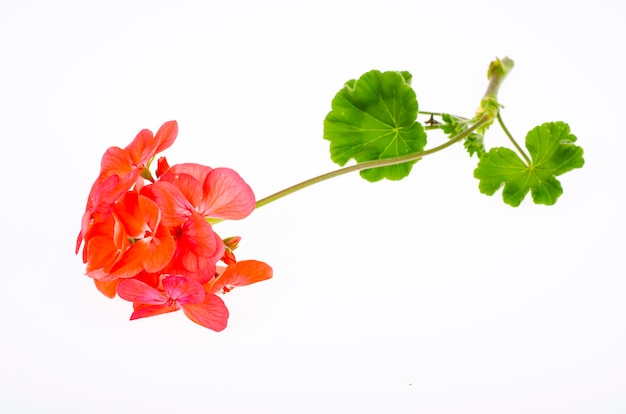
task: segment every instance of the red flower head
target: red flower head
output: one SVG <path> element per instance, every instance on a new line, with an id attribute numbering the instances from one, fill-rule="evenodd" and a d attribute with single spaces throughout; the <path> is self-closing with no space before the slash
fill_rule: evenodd
<path id="1" fill-rule="evenodd" d="M 172 145 L 177 135 L 177 123 L 173 120 L 163 125 L 154 137 L 149 130 L 142 130 L 126 148 L 110 147 L 102 158 L 100 174 L 91 188 L 76 245 L 77 253 L 84 240 L 83 257 L 88 275 L 94 280 L 97 288 L 106 296 L 112 298 L 117 294 L 123 299 L 133 302 L 134 309 L 131 320 L 182 309 L 189 319 L 212 330 L 221 331 L 227 326 L 228 312 L 222 300 L 215 294 L 229 292 L 234 286 L 242 286 L 271 278 L 272 270 L 266 263 L 255 261 L 237 262 L 233 252 L 240 240 L 239 236 L 222 240 L 213 230 L 211 222 L 244 219 L 255 209 L 255 198 L 251 189 L 235 171 L 227 168 L 212 168 L 198 164 L 189 163 L 170 166 L 164 156 L 160 158 L 156 170 L 157 181 L 152 178 L 149 167 L 156 154 Z M 228 267 L 217 266 L 221 259 Z"/>

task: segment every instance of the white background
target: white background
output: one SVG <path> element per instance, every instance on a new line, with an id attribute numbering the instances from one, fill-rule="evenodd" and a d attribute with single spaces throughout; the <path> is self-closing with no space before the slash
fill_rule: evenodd
<path id="1" fill-rule="evenodd" d="M 0 5 L 1 274 L 0 327 L 0 413 L 626 413 L 626 273 L 624 263 L 624 45 L 623 7 L 617 1 L 318 1 L 314 2 L 138 1 L 87 2 L 8 0 Z M 560 120 L 568 122 L 585 151 L 586 167 L 560 177 L 566 192 L 554 207 L 537 206 L 526 200 L 517 210 L 478 192 L 472 173 L 476 163 L 458 146 L 419 162 L 406 181 L 369 184 L 354 174 L 326 182 L 258 210 L 244 221 L 216 226 L 220 236 L 242 235 L 238 258 L 266 260 L 275 269 L 272 281 L 236 290 L 224 297 L 231 314 L 228 328 L 220 334 L 199 327 L 178 313 L 130 322 L 131 304 L 103 297 L 84 274 L 84 266 L 73 250 L 88 192 L 107 146 L 126 146 L 142 127 L 156 131 L 163 122 L 176 118 L 180 129 L 178 141 L 166 154 L 171 163 L 194 162 L 237 169 L 260 197 L 336 167 L 328 157 L 328 142 L 322 139 L 322 121 L 342 83 L 371 69 L 411 71 L 421 109 L 472 115 L 485 89 L 487 64 L 495 57 L 509 55 L 517 64 L 502 87 L 503 118 L 519 141 L 538 123 Z M 496 126 L 488 136 L 488 146 L 507 144 Z M 442 135 L 430 134 L 430 146 L 444 141 Z"/>

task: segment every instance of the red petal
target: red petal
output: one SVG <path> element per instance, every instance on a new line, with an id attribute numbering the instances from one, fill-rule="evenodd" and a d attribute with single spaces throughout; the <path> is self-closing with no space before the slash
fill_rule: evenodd
<path id="1" fill-rule="evenodd" d="M 117 279 L 113 281 L 108 282 L 104 282 L 99 280 L 94 279 L 95 284 L 98 290 L 102 293 L 109 298 L 114 298 L 116 295 L 116 290 L 119 283 L 121 279 Z"/>
<path id="2" fill-rule="evenodd" d="M 123 225 L 125 230 L 129 236 L 135 238 L 142 237 L 147 228 L 144 213 L 140 210 L 139 201 L 139 196 L 136 191 L 131 191 L 126 193 L 122 199 L 115 205 L 115 212 L 117 217 Z"/>
<path id="3" fill-rule="evenodd" d="M 172 146 L 177 136 L 178 132 L 178 128 L 177 121 L 173 120 L 164 123 L 159 129 L 155 136 L 155 139 L 158 143 L 155 154 L 160 152 Z"/>
<path id="4" fill-rule="evenodd" d="M 131 161 L 131 166 L 142 168 L 147 165 L 150 160 L 157 150 L 158 142 L 154 137 L 151 131 L 147 129 L 143 129 L 138 133 L 134 139 L 125 149 Z"/>
<path id="5" fill-rule="evenodd" d="M 159 180 L 159 181 L 148 187 L 149 192 L 144 195 L 151 195 L 160 209 L 162 213 L 161 219 L 163 224 L 168 227 L 175 227 L 181 225 L 195 210 L 181 191 L 174 185 L 168 182 Z"/>
<path id="6" fill-rule="evenodd" d="M 181 229 L 181 235 L 179 241 L 180 248 L 208 258 L 212 257 L 216 257 L 216 263 L 222 255 L 224 246 L 222 240 L 214 232 L 211 225 L 202 217 L 197 213 L 194 212 L 183 225 Z"/>
<path id="7" fill-rule="evenodd" d="M 120 200 L 132 187 L 139 176 L 140 170 L 134 170 L 121 177 L 116 175 L 106 178 L 100 177 L 96 188 L 93 194 L 93 205 L 92 209 L 94 218 L 96 222 L 105 221 L 110 215 L 113 210 L 114 204 Z"/>
<path id="8" fill-rule="evenodd" d="M 147 272 L 153 273 L 161 270 L 167 266 L 170 262 L 173 259 L 176 247 L 174 239 L 167 228 L 163 226 L 160 226 L 154 236 L 147 242 L 147 252 L 143 262 L 144 268 Z"/>
<path id="9" fill-rule="evenodd" d="M 112 236 L 104 235 L 97 235 L 89 239 L 85 246 L 87 262 L 87 271 L 106 267 L 109 268 L 114 264 L 117 259 L 116 256 L 119 252 L 117 246 L 114 244 Z"/>
<path id="10" fill-rule="evenodd" d="M 203 195 L 202 188 L 202 183 L 189 174 L 183 173 L 178 173 L 174 174 L 165 174 L 160 181 L 165 181 L 173 185 L 178 188 L 192 206 L 196 206 L 200 204 Z"/>
<path id="11" fill-rule="evenodd" d="M 176 249 L 175 254 L 170 263 L 162 272 L 172 274 L 178 274 L 191 277 L 201 283 L 205 283 L 213 277 L 217 261 L 221 258 L 224 253 L 224 244 L 218 235 L 214 233 L 210 225 L 197 213 L 193 213 L 185 223 L 180 227 L 171 230 L 173 234 L 176 234 Z"/>
<path id="12" fill-rule="evenodd" d="M 147 226 L 152 232 L 156 232 L 158 230 L 161 218 L 161 212 L 157 204 L 152 200 L 144 196 L 140 195 L 138 199 L 139 210 L 143 220 Z"/>
<path id="13" fill-rule="evenodd" d="M 104 154 L 101 161 L 101 177 L 109 177 L 113 175 L 124 176 L 133 170 L 133 161 L 130 154 L 126 151 L 118 147 L 110 147 Z"/>
<path id="14" fill-rule="evenodd" d="M 81 229 L 78 236 L 76 246 L 76 253 L 77 253 L 84 238 L 86 238 L 93 223 L 103 222 L 107 221 L 112 213 L 114 207 L 114 203 L 121 197 L 126 190 L 121 191 L 121 188 L 119 184 L 120 180 L 117 174 L 107 178 L 99 177 L 94 183 L 91 188 L 87 203 L 86 208 L 81 221 Z M 82 259 L 86 260 L 84 251 Z"/>
<path id="15" fill-rule="evenodd" d="M 192 304 L 196 304 L 201 302 L 205 299 L 206 295 L 205 291 L 202 285 L 193 279 L 178 275 L 174 275 L 162 279 L 163 287 L 168 297 L 176 301 L 181 305 Z"/>
<path id="16" fill-rule="evenodd" d="M 255 209 L 255 197 L 253 191 L 245 181 L 234 170 L 226 168 L 218 168 L 211 171 L 204 182 L 203 190 L 204 194 L 204 199 L 198 210 L 205 217 L 236 220 L 245 218 Z"/>
<path id="17" fill-rule="evenodd" d="M 142 306 L 137 308 L 131 315 L 130 320 L 135 320 L 141 318 L 159 315 L 176 311 L 181 308 L 174 304 L 170 305 L 156 305 Z"/>
<path id="18" fill-rule="evenodd" d="M 182 163 L 171 166 L 166 175 L 181 174 L 186 174 L 190 175 L 200 182 L 200 183 L 204 183 L 208 174 L 212 171 L 212 168 L 207 166 L 195 163 Z"/>
<path id="19" fill-rule="evenodd" d="M 211 293 L 216 293 L 223 289 L 227 291 L 233 287 L 250 285 L 251 284 L 272 278 L 273 274 L 272 268 L 267 264 L 263 262 L 254 260 L 243 260 L 245 261 L 240 261 L 233 265 L 229 265 L 222 275 L 215 283 L 210 290 Z"/>
<path id="20" fill-rule="evenodd" d="M 123 227 L 112 215 L 106 223 L 96 223 L 92 227 L 85 245 L 84 252 L 87 265 L 87 272 L 89 276 L 104 281 L 110 281 L 117 277 L 109 274 L 114 266 L 122 259 L 129 246 L 126 233 L 124 232 Z M 96 270 L 101 270 L 101 272 L 92 272 Z"/>
<path id="21" fill-rule="evenodd" d="M 163 293 L 141 281 L 133 279 L 125 279 L 120 282 L 117 288 L 118 295 L 123 299 L 131 302 L 143 304 L 162 305 L 168 302 L 168 300 Z"/>
<path id="22" fill-rule="evenodd" d="M 147 256 L 149 251 L 147 244 L 141 240 L 131 245 L 126 251 L 121 259 L 115 263 L 110 272 L 111 276 L 124 278 L 133 277 L 144 270 L 144 260 Z"/>
<path id="23" fill-rule="evenodd" d="M 229 313 L 222 299 L 215 295 L 208 294 L 203 302 L 196 304 L 186 304 L 181 306 L 186 316 L 195 323 L 218 332 L 226 329 Z"/>
<path id="24" fill-rule="evenodd" d="M 149 273 L 144 271 L 133 277 L 133 279 L 138 280 L 145 283 L 154 288 L 162 290 L 161 283 L 161 273 Z"/>

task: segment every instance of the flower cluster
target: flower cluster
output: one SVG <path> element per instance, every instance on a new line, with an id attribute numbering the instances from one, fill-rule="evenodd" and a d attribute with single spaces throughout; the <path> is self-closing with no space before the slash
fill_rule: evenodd
<path id="1" fill-rule="evenodd" d="M 193 163 L 186 163 L 169 166 L 165 157 L 158 158 L 155 179 L 149 169 L 156 155 L 172 145 L 178 133 L 176 120 L 164 124 L 154 136 L 150 130 L 142 130 L 125 149 L 110 147 L 102 157 L 100 173 L 91 188 L 76 245 L 76 254 L 84 242 L 82 257 L 86 267 L 86 274 L 94 280 L 97 288 L 106 296 L 112 298 L 116 295 L 134 304 L 131 320 L 175 311 L 181 309 L 189 319 L 212 330 L 221 331 L 227 326 L 228 311 L 222 299 L 215 294 L 229 292 L 234 286 L 242 286 L 272 278 L 272 268 L 265 263 L 253 260 L 237 261 L 233 253 L 241 237 L 222 238 L 215 233 L 211 224 L 223 220 L 236 220 L 246 218 L 255 209 L 255 198 L 251 189 L 235 171 L 227 168 L 215 168 Z"/>

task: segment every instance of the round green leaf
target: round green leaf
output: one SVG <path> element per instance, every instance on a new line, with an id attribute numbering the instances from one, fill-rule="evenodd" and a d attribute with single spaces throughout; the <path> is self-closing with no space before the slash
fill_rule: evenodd
<path id="1" fill-rule="evenodd" d="M 576 168 L 581 168 L 584 164 L 583 151 L 581 147 L 574 145 L 576 138 L 570 131 L 569 126 L 563 122 L 549 122 L 536 127 L 529 131 L 526 137 L 526 146 L 532 160 L 530 165 L 525 164 L 518 155 L 510 149 L 501 147 L 493 148 L 481 157 L 477 167 L 474 172 L 474 177 L 479 179 L 479 189 L 483 194 L 492 195 L 503 185 L 503 202 L 515 207 L 519 206 L 529 191 L 535 204 L 554 205 L 564 190 L 556 177 Z"/>
<path id="2" fill-rule="evenodd" d="M 332 109 L 326 117 L 324 123 L 324 138 L 330 141 L 331 160 L 343 167 L 352 158 L 358 163 L 401 156 L 422 151 L 426 144 L 426 134 L 421 124 L 417 123 L 418 104 L 414 90 L 410 86 L 411 75 L 407 72 L 382 72 L 375 70 L 363 74 L 358 80 L 348 81 L 343 88 L 337 93 L 332 102 Z M 361 171 L 361 176 L 371 182 L 383 179 L 398 180 L 408 176 L 415 161 L 389 166 L 379 167 Z"/>

